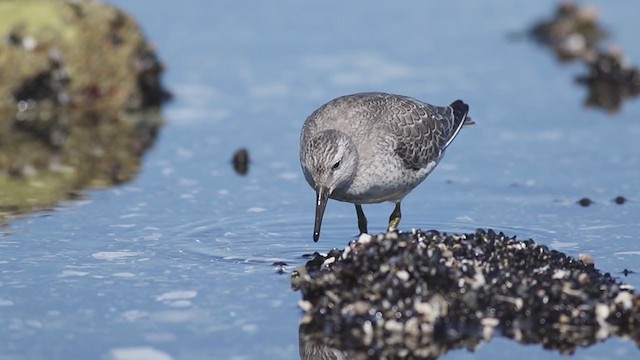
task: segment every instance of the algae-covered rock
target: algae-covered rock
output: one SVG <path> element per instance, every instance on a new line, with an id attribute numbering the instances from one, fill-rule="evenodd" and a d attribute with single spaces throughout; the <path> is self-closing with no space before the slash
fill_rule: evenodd
<path id="1" fill-rule="evenodd" d="M 158 109 L 171 95 L 161 87 L 160 76 L 164 70 L 154 51 L 133 19 L 116 8 L 92 0 L 0 0 L 0 217 L 47 207 L 67 197 L 77 189 L 106 187 L 131 180 L 139 170 L 141 157 L 153 143 L 162 121 Z"/>

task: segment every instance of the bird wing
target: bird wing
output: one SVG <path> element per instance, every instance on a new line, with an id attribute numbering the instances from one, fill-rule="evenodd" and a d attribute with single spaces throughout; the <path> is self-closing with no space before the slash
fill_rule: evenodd
<path id="1" fill-rule="evenodd" d="M 446 107 L 439 107 L 427 104 L 411 98 L 403 97 L 393 97 L 387 114 L 388 120 L 384 122 L 395 140 L 395 153 L 399 156 L 406 168 L 419 170 L 425 167 L 430 163 L 438 160 L 445 149 L 451 142 L 465 122 L 468 106 L 461 101 L 457 101 Z"/>

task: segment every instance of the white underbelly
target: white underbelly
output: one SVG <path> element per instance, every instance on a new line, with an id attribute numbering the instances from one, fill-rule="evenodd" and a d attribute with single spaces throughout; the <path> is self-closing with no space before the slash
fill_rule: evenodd
<path id="1" fill-rule="evenodd" d="M 378 168 L 368 167 L 367 171 L 359 172 L 355 179 L 347 189 L 339 190 L 335 191 L 330 197 L 336 200 L 360 204 L 367 204 L 378 203 L 387 201 L 394 202 L 399 202 L 403 198 L 425 179 L 430 172 L 435 168 L 437 162 L 433 161 L 424 168 L 417 171 L 403 167 L 395 166 L 388 166 Z M 389 168 L 395 168 L 393 171 Z"/>

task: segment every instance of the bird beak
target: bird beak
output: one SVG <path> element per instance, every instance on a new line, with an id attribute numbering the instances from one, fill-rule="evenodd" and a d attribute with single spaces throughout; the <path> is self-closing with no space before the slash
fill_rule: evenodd
<path id="1" fill-rule="evenodd" d="M 313 236 L 314 242 L 317 242 L 319 239 L 323 215 L 327 204 L 329 192 L 328 188 L 320 186 L 316 193 L 317 198 L 316 205 L 315 221 L 314 230 L 314 234 Z"/>

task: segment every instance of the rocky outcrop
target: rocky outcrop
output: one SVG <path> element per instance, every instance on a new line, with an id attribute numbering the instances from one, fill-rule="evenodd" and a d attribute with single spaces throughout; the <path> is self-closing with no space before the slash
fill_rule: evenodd
<path id="1" fill-rule="evenodd" d="M 77 196 L 78 189 L 107 187 L 131 180 L 138 172 L 142 155 L 151 146 L 162 123 L 158 108 L 171 97 L 161 84 L 162 67 L 152 45 L 148 43 L 135 21 L 120 10 L 97 1 L 35 0 L 8 0 L 0 2 L 0 218 L 48 207 L 70 196 Z"/>
<path id="2" fill-rule="evenodd" d="M 464 348 L 472 350 L 498 334 L 525 344 L 538 344 L 565 354 L 573 353 L 577 347 L 584 347 L 612 336 L 630 337 L 640 342 L 640 299 L 631 287 L 620 283 L 609 274 L 603 274 L 594 267 L 592 261 L 578 260 L 530 240 L 522 241 L 491 230 L 478 230 L 474 233 L 449 235 L 436 232 L 387 233 L 374 236 L 364 235 L 341 250 L 336 249 L 325 255 L 316 254 L 305 266 L 292 274 L 292 285 L 303 294 L 300 306 L 304 313 L 300 327 L 300 350 L 302 359 L 339 359 L 396 358 L 423 359 L 439 357 L 451 349 Z"/>

